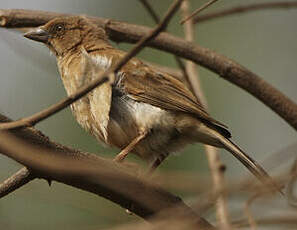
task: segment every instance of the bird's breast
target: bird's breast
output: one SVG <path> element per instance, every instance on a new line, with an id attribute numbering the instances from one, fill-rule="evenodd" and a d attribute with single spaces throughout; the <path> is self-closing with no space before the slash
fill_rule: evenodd
<path id="1" fill-rule="evenodd" d="M 99 140 L 108 145 L 108 133 L 107 128 L 109 120 L 109 116 L 111 100 L 111 87 L 108 83 L 104 83 L 71 105 L 71 109 L 76 119 L 80 125 Z M 104 56 L 97 56 L 86 59 L 81 55 L 70 55 L 58 60 L 59 71 L 65 88 L 68 95 L 74 94 L 80 88 L 96 78 L 99 73 L 107 68 L 111 65 L 111 61 Z"/>

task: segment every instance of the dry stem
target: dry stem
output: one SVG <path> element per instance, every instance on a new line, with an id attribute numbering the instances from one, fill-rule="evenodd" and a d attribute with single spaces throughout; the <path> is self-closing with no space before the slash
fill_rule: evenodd
<path id="1" fill-rule="evenodd" d="M 187 72 L 183 62 L 178 56 L 174 56 L 176 62 L 183 75 L 185 85 L 195 94 L 195 92 L 190 81 L 189 76 Z M 143 5 L 147 11 L 148 11 L 152 18 L 155 22 L 157 25 L 160 21 L 160 19 L 156 12 L 154 10 L 150 3 L 146 0 L 140 0 Z"/>
<path id="2" fill-rule="evenodd" d="M 212 176 L 213 184 L 213 194 L 216 198 L 217 205 L 216 210 L 218 224 L 219 228 L 223 230 L 227 230 L 231 229 L 231 227 L 227 205 L 226 198 L 226 192 L 224 178 L 224 170 L 222 170 L 223 166 L 216 148 L 211 146 L 205 145 L 205 149 L 209 164 Z M 207 109 L 208 107 L 207 101 L 204 95 L 199 78 L 199 74 L 195 64 L 190 61 L 186 61 L 186 70 L 189 76 L 190 82 L 195 93 L 196 98 L 201 101 L 203 106 Z M 192 17 L 189 17 L 189 12 L 190 6 L 188 0 L 186 0 L 182 3 L 181 7 L 183 18 L 187 18 L 184 24 L 185 39 L 190 42 L 194 42 L 194 30 Z"/>
<path id="3" fill-rule="evenodd" d="M 276 2 L 258 3 L 242 6 L 238 6 L 223 10 L 219 10 L 212 13 L 208 13 L 203 15 L 196 16 L 194 19 L 194 24 L 204 22 L 215 19 L 236 14 L 240 14 L 259 10 L 278 9 L 282 9 L 295 8 L 297 7 L 297 3 L 295 0 L 294 2 L 290 1 L 285 2 L 281 1 L 282 2 Z"/>
<path id="4" fill-rule="evenodd" d="M 187 21 L 189 20 L 198 14 L 202 11 L 207 8 L 219 0 L 211 0 L 209 1 L 197 9 L 190 15 L 189 15 L 182 20 L 181 21 L 180 23 L 183 24 Z"/>

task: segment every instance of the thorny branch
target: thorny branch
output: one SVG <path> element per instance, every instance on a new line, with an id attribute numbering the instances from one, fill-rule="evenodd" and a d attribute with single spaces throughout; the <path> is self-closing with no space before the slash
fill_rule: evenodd
<path id="1" fill-rule="evenodd" d="M 59 102 L 29 117 L 18 120 L 18 121 L 0 124 L 0 129 L 11 129 L 23 127 L 28 126 L 32 126 L 39 122 L 60 111 L 79 99 L 88 93 L 95 88 L 106 82 L 111 79 L 108 77 L 115 72 L 119 71 L 129 60 L 140 52 L 145 46 L 149 41 L 156 37 L 159 33 L 165 29 L 176 11 L 177 11 L 182 1 L 183 0 L 175 0 L 168 10 L 163 20 L 151 31 L 137 42 L 136 46 L 132 49 L 113 67 L 100 74 L 97 78 L 88 84 L 82 87 L 75 92 Z"/>
<path id="2" fill-rule="evenodd" d="M 242 6 L 233 7 L 228 9 L 220 10 L 210 13 L 208 13 L 194 17 L 194 24 L 204 22 L 226 16 L 238 14 L 246 13 L 259 10 L 278 9 L 282 9 L 297 8 L 297 2 L 295 1 L 291 1 L 283 2 L 285 1 L 282 1 L 278 2 L 274 2 L 258 3 Z"/>
<path id="3" fill-rule="evenodd" d="M 158 35 L 155 39 L 148 43 L 148 46 L 169 52 L 190 60 L 216 73 L 223 78 L 245 90 L 257 98 L 274 111 L 297 131 L 297 104 L 291 100 L 278 90 L 262 79 L 257 75 L 234 61 L 224 56 L 190 42 L 189 42 L 164 32 Z M 32 27 L 41 25 L 55 17 L 65 15 L 61 14 L 39 11 L 25 10 L 0 10 L 0 26 L 10 28 Z M 109 35 L 110 39 L 116 42 L 125 42 L 134 43 L 146 35 L 150 29 L 147 27 L 95 17 L 90 18 L 98 25 L 106 29 Z"/>

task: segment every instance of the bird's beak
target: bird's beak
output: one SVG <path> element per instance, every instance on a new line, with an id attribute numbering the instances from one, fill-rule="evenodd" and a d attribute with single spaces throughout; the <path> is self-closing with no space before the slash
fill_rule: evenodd
<path id="1" fill-rule="evenodd" d="M 37 28 L 32 30 L 24 34 L 24 38 L 25 37 L 32 40 L 44 43 L 47 43 L 49 38 L 50 37 L 48 32 L 43 29 L 41 28 L 43 27 L 39 27 Z"/>

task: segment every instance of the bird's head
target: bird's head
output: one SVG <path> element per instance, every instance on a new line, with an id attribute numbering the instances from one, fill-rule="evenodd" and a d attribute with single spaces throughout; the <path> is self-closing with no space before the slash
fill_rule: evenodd
<path id="1" fill-rule="evenodd" d="M 34 29 L 24 34 L 25 37 L 35 41 L 41 42 L 45 44 L 54 52 L 56 56 L 62 56 L 66 53 L 76 48 L 80 45 L 83 45 L 86 50 L 95 46 L 101 43 L 108 43 L 106 34 L 104 30 L 94 24 L 88 19 L 82 16 L 72 16 L 68 17 L 61 17 L 53 19 L 44 25 Z"/>

